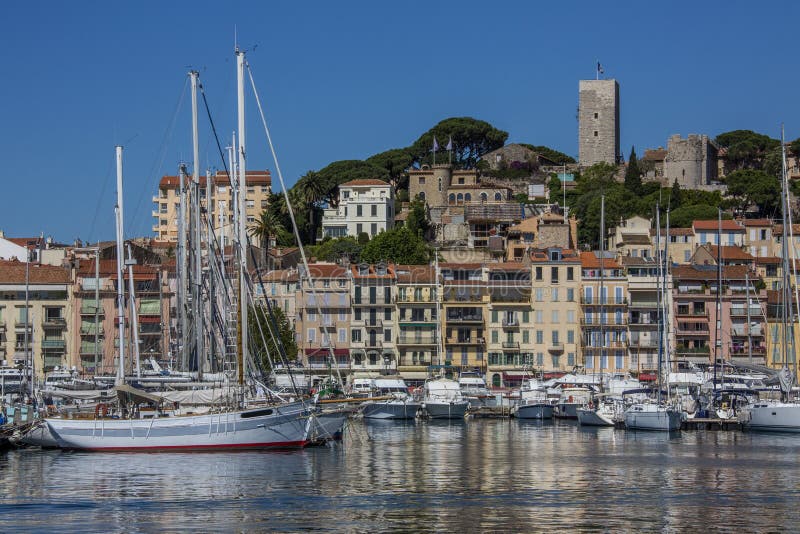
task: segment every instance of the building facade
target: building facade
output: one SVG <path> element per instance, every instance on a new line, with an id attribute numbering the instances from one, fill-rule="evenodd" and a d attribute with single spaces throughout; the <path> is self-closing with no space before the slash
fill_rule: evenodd
<path id="1" fill-rule="evenodd" d="M 335 238 L 339 237 L 350 236 L 356 237 L 362 233 L 368 234 L 370 238 L 393 227 L 394 219 L 394 198 L 392 188 L 389 184 L 381 180 L 373 179 L 360 179 L 347 182 L 339 186 L 339 202 L 337 207 L 323 210 L 322 231 L 323 235 Z"/>
<path id="2" fill-rule="evenodd" d="M 616 164 L 621 161 L 620 142 L 619 99 L 619 86 L 616 80 L 580 80 L 579 85 L 579 164 L 586 167 L 602 162 Z"/>

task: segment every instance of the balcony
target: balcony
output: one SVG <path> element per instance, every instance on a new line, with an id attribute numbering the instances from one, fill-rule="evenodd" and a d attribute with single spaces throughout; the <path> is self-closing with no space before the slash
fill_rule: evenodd
<path id="1" fill-rule="evenodd" d="M 80 334 L 84 336 L 94 336 L 97 331 L 97 335 L 103 336 L 104 330 L 103 325 L 98 325 L 97 329 L 93 324 L 88 326 L 82 326 L 80 330 Z"/>
<path id="2" fill-rule="evenodd" d="M 368 339 L 364 341 L 364 347 L 367 349 L 381 349 L 383 346 L 383 340 L 377 339 Z"/>
<path id="3" fill-rule="evenodd" d="M 654 349 L 658 348 L 658 339 L 630 339 L 628 342 L 629 347 L 633 348 L 646 349 Z"/>
<path id="4" fill-rule="evenodd" d="M 749 329 L 745 326 L 737 327 L 731 327 L 731 335 L 735 337 L 743 337 L 754 336 L 756 337 L 763 336 L 763 332 L 760 324 L 755 326 L 751 326 Z"/>
<path id="5" fill-rule="evenodd" d="M 387 299 L 382 296 L 380 297 L 372 298 L 368 298 L 363 297 L 359 298 L 353 298 L 352 302 L 352 306 L 356 306 L 360 307 L 367 306 L 388 306 L 393 304 L 393 300 L 391 298 Z"/>
<path id="6" fill-rule="evenodd" d="M 485 338 L 461 337 L 457 338 L 449 338 L 445 341 L 447 345 L 485 345 Z"/>
<path id="7" fill-rule="evenodd" d="M 737 306 L 732 306 L 730 309 L 730 315 L 738 317 L 748 317 L 748 308 L 745 306 L 741 307 Z M 762 315 L 762 311 L 760 307 L 756 306 L 751 306 L 749 309 L 749 315 L 752 317 L 759 317 Z"/>
<path id="8" fill-rule="evenodd" d="M 333 293 L 334 294 L 326 294 L 318 295 L 319 298 L 315 299 L 312 295 L 308 295 L 305 300 L 305 307 L 309 309 L 316 310 L 317 307 L 324 309 L 329 308 L 350 308 L 349 298 L 340 299 L 340 295 Z M 318 292 L 324 291 L 321 289 L 317 289 Z M 328 298 L 332 295 L 336 298 Z"/>
<path id="9" fill-rule="evenodd" d="M 508 341 L 504 341 L 503 343 L 502 341 L 502 348 L 505 350 L 512 350 L 519 351 L 520 346 L 519 342 Z"/>
<path id="10" fill-rule="evenodd" d="M 0 319 L 0 332 L 4 332 L 6 329 L 6 325 L 4 320 Z"/>
<path id="11" fill-rule="evenodd" d="M 92 302 L 93 303 L 88 303 L 84 302 L 81 306 L 80 313 L 82 315 L 89 315 L 94 316 L 97 312 L 97 315 L 102 316 L 104 314 L 102 305 L 98 306 Z"/>
<path id="12" fill-rule="evenodd" d="M 690 347 L 678 345 L 675 349 L 675 353 L 680 356 L 686 357 L 691 356 L 706 356 L 706 357 L 710 355 L 710 347 L 706 346 L 698 347 Z"/>
<path id="13" fill-rule="evenodd" d="M 675 316 L 679 318 L 694 319 L 708 319 L 709 315 L 708 310 L 702 310 L 688 309 L 679 307 L 676 312 Z"/>
<path id="14" fill-rule="evenodd" d="M 559 342 L 554 342 L 549 345 L 548 350 L 549 352 L 554 353 L 563 353 L 564 351 L 564 344 Z"/>
<path id="15" fill-rule="evenodd" d="M 627 305 L 627 297 L 608 297 L 604 298 L 596 297 L 588 297 L 584 295 L 580 298 L 581 304 L 596 306 L 605 305 Z"/>
<path id="16" fill-rule="evenodd" d="M 766 346 L 754 346 L 750 352 L 747 347 L 741 347 L 731 348 L 730 355 L 736 357 L 747 357 L 752 353 L 753 356 L 765 356 L 767 351 Z"/>
<path id="17" fill-rule="evenodd" d="M 481 314 L 448 314 L 446 318 L 447 322 L 452 323 L 460 323 L 464 324 L 469 323 L 483 323 L 483 318 Z"/>
<path id="18" fill-rule="evenodd" d="M 401 326 L 405 325 L 414 326 L 414 325 L 421 326 L 435 326 L 438 322 L 436 317 L 420 316 L 414 316 L 407 318 L 401 317 L 398 321 Z"/>
<path id="19" fill-rule="evenodd" d="M 709 329 L 699 329 L 689 328 L 685 326 L 682 326 L 679 324 L 676 330 L 676 335 L 681 336 L 693 336 L 708 337 L 710 332 Z"/>
<path id="20" fill-rule="evenodd" d="M 361 319 L 353 320 L 352 325 L 357 327 L 361 326 L 366 327 L 383 327 L 383 320 L 377 317 L 371 318 L 373 317 L 365 317 L 367 318 L 362 317 Z"/>
<path id="21" fill-rule="evenodd" d="M 504 317 L 502 321 L 502 326 L 505 328 L 518 328 L 520 325 L 519 320 L 516 318 L 510 318 Z"/>
<path id="22" fill-rule="evenodd" d="M 62 317 L 45 317 L 42 322 L 42 327 L 53 328 L 66 328 L 66 319 Z"/>
<path id="23" fill-rule="evenodd" d="M 397 343 L 399 345 L 435 345 L 437 342 L 435 336 L 417 336 L 399 335 Z"/>
<path id="24" fill-rule="evenodd" d="M 18 319 L 15 324 L 15 330 L 19 332 L 24 332 L 27 328 L 28 332 L 32 330 L 32 324 L 29 322 L 25 320 L 20 320 Z"/>
<path id="25" fill-rule="evenodd" d="M 64 350 L 66 346 L 66 341 L 63 339 L 43 339 L 41 342 L 42 349 L 47 350 Z"/>
<path id="26" fill-rule="evenodd" d="M 619 350 L 627 348 L 626 346 L 626 342 L 620 341 L 613 341 L 605 343 L 603 346 L 598 345 L 594 345 L 590 343 L 584 343 L 584 350 L 594 351 L 607 350 Z"/>
<path id="27" fill-rule="evenodd" d="M 625 317 L 618 319 L 614 317 L 607 317 L 602 324 L 602 326 L 607 327 L 623 327 L 627 325 L 627 318 Z M 581 318 L 580 323 L 583 326 L 601 326 L 600 317 L 585 317 L 585 316 Z"/>
<path id="28" fill-rule="evenodd" d="M 458 294 L 446 293 L 444 297 L 444 301 L 448 303 L 452 303 L 475 302 L 482 302 L 482 294 Z"/>
<path id="29" fill-rule="evenodd" d="M 635 309 L 656 309 L 659 305 L 657 301 L 634 300 L 630 300 L 629 307 Z"/>

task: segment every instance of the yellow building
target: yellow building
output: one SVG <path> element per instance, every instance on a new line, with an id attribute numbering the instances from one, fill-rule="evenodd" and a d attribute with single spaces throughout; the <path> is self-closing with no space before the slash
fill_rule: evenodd
<path id="1" fill-rule="evenodd" d="M 211 203 L 207 204 L 206 191 L 206 176 L 200 176 L 200 195 L 202 203 L 208 207 L 209 215 L 212 219 L 215 230 L 220 237 L 225 237 L 225 244 L 231 244 L 233 232 L 233 195 L 230 179 L 226 172 L 218 171 L 212 178 Z M 152 214 L 154 220 L 153 231 L 157 240 L 176 242 L 178 238 L 179 190 L 180 182 L 179 176 L 164 176 L 159 183 L 158 195 L 153 197 L 154 207 Z M 245 208 L 248 225 L 253 223 L 267 206 L 271 191 L 271 176 L 268 170 L 258 171 L 246 171 L 247 193 L 245 197 Z M 187 176 L 185 183 L 187 191 L 192 178 Z"/>
<path id="2" fill-rule="evenodd" d="M 26 276 L 26 264 L 18 261 L 0 261 L 0 359 L 8 366 L 29 366 L 31 355 L 36 375 L 40 377 L 57 366 L 61 368 L 70 362 L 68 350 L 74 332 L 68 325 L 67 319 L 70 315 L 70 287 L 71 273 L 67 268 L 31 263 L 28 270 L 28 307 L 25 306 Z"/>
<path id="3" fill-rule="evenodd" d="M 438 331 L 439 319 L 437 297 L 437 282 L 434 268 L 430 266 L 414 266 L 396 265 L 395 269 L 396 279 L 396 292 L 397 334 L 396 345 L 398 353 L 398 373 L 409 383 L 426 379 L 429 365 L 440 365 L 444 363 L 443 355 L 439 354 L 439 344 Z"/>
<path id="4" fill-rule="evenodd" d="M 440 265 L 444 327 L 444 344 L 445 352 L 443 364 L 456 366 L 466 370 L 476 368 L 484 372 L 486 368 L 485 352 L 486 348 L 485 331 L 486 303 L 484 298 L 487 294 L 487 284 L 483 275 L 482 265 L 475 263 L 445 263 Z"/>

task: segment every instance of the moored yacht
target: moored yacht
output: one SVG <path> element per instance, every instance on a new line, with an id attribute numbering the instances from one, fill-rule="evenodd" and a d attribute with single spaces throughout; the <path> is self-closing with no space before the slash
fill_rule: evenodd
<path id="1" fill-rule="evenodd" d="M 514 407 L 512 411 L 512 416 L 522 419 L 537 419 L 544 420 L 553 418 L 555 407 L 553 402 L 548 396 L 547 391 L 545 386 L 535 379 L 524 379 L 520 389 L 520 398 L 518 403 Z"/>
<path id="2" fill-rule="evenodd" d="M 682 421 L 682 414 L 680 410 L 662 403 L 652 402 L 644 402 L 634 404 L 625 410 L 624 417 L 626 429 L 635 430 L 675 431 L 680 430 Z"/>
<path id="3" fill-rule="evenodd" d="M 458 382 L 444 378 L 427 381 L 424 386 L 423 410 L 432 418 L 462 419 L 465 415 L 470 403 L 462 397 L 461 390 Z"/>
<path id="4" fill-rule="evenodd" d="M 372 396 L 377 400 L 368 400 L 362 406 L 362 413 L 365 418 L 372 419 L 414 419 L 421 404 L 412 398 L 404 381 L 399 378 L 388 378 L 374 379 L 372 383 Z"/>
<path id="5" fill-rule="evenodd" d="M 590 402 L 592 393 L 591 389 L 583 387 L 567 387 L 561 389 L 561 395 L 557 402 L 555 414 L 556 418 L 569 419 L 578 419 L 577 410 Z"/>

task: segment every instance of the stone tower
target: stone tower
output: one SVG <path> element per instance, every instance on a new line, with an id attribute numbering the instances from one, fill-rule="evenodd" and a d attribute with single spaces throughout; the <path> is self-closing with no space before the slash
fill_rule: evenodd
<path id="1" fill-rule="evenodd" d="M 590 166 L 596 163 L 603 162 L 615 164 L 621 161 L 620 144 L 619 107 L 619 86 L 616 80 L 579 80 L 579 165 L 584 166 Z"/>

